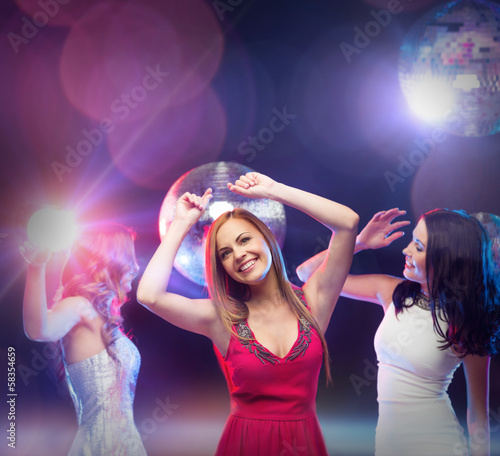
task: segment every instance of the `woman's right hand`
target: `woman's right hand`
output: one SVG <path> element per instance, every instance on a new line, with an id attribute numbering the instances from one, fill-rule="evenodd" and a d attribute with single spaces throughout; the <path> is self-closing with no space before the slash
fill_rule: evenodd
<path id="1" fill-rule="evenodd" d="M 48 249 L 43 249 L 33 246 L 29 241 L 25 241 L 19 248 L 21 254 L 27 263 L 27 264 L 32 266 L 39 267 L 45 265 L 49 260 L 51 256 L 51 251 Z"/>
<path id="2" fill-rule="evenodd" d="M 192 226 L 201 218 L 212 196 L 212 189 L 208 188 L 202 197 L 195 194 L 188 192 L 185 193 L 178 199 L 176 207 L 174 219 L 188 223 Z"/>

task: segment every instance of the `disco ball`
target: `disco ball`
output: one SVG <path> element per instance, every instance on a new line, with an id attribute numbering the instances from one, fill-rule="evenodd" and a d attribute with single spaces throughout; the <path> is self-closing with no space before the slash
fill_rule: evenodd
<path id="1" fill-rule="evenodd" d="M 468 137 L 479 137 L 497 133 L 500 129 L 500 31 L 500 5 L 484 0 L 458 0 L 443 4 L 433 9 L 416 22 L 406 36 L 401 47 L 399 67 L 399 79 L 401 88 L 410 106 L 419 116 L 430 124 L 448 133 Z"/>
<path id="2" fill-rule="evenodd" d="M 286 231 L 286 219 L 284 207 L 281 203 L 267 199 L 253 199 L 238 195 L 230 191 L 227 187 L 227 182 L 235 182 L 241 175 L 254 171 L 248 167 L 235 163 L 222 161 L 209 163 L 193 169 L 181 176 L 172 186 L 167 193 L 161 207 L 159 217 L 159 226 L 160 238 L 163 239 L 174 216 L 176 204 L 179 197 L 187 191 L 201 196 L 209 186 L 213 191 L 213 196 L 200 220 L 192 227 L 180 247 L 174 262 L 174 266 L 183 276 L 200 285 L 205 285 L 205 270 L 204 263 L 206 235 L 211 224 L 220 215 L 235 208 L 243 208 L 260 218 L 271 230 L 277 239 L 279 245 L 283 247 Z"/>
<path id="3" fill-rule="evenodd" d="M 495 265 L 495 273 L 500 275 L 500 217 L 490 213 L 480 212 L 478 213 L 472 214 L 485 228 L 490 238 L 492 250 L 492 255 Z"/>

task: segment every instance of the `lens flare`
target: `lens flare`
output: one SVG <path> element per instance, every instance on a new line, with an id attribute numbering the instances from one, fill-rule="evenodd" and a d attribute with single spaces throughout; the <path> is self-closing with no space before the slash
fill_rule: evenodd
<path id="1" fill-rule="evenodd" d="M 425 123 L 451 134 L 463 137 L 477 137 L 497 134 L 500 130 L 500 107 L 499 74 L 500 43 L 498 39 L 498 25 L 500 21 L 500 6 L 495 2 L 487 0 L 457 0 L 444 2 L 426 13 L 412 26 L 402 41 L 398 73 L 401 88 L 411 107 Z"/>
<path id="2" fill-rule="evenodd" d="M 454 103 L 454 98 L 452 90 L 447 83 L 441 80 L 430 77 L 425 77 L 419 81 L 414 83 L 413 89 L 411 93 L 408 97 L 409 104 L 412 110 L 417 116 L 426 121 L 443 121 L 452 111 Z"/>
<path id="3" fill-rule="evenodd" d="M 27 228 L 28 239 L 34 246 L 55 252 L 69 248 L 73 242 L 76 236 L 77 228 L 75 218 L 72 212 L 48 207 L 39 210 L 32 215 L 28 223 Z"/>

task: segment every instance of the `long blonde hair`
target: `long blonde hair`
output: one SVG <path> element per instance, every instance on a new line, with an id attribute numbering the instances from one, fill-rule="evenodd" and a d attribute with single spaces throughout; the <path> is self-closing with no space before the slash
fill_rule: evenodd
<path id="1" fill-rule="evenodd" d="M 235 337 L 239 337 L 233 326 L 245 321 L 248 317 L 249 311 L 245 301 L 250 298 L 250 289 L 248 285 L 236 281 L 227 274 L 217 253 L 216 237 L 221 226 L 230 219 L 237 218 L 246 220 L 254 225 L 263 236 L 270 250 L 272 258 L 272 266 L 275 270 L 278 282 L 279 290 L 283 299 L 287 302 L 297 318 L 305 318 L 315 329 L 320 338 L 324 353 L 324 360 L 327 382 L 331 381 L 329 352 L 326 341 L 318 323 L 313 315 L 296 294 L 292 285 L 288 280 L 284 260 L 279 245 L 272 231 L 257 217 L 247 210 L 237 208 L 219 216 L 213 223 L 208 231 L 205 255 L 206 281 L 210 297 L 225 328 Z"/>
<path id="2" fill-rule="evenodd" d="M 114 223 L 106 223 L 92 226 L 84 230 L 73 245 L 70 255 L 63 271 L 61 283 L 61 298 L 72 296 L 83 296 L 91 302 L 94 308 L 104 319 L 104 324 L 101 335 L 110 355 L 116 359 L 110 346 L 121 334 L 123 320 L 120 309 L 127 299 L 127 292 L 124 282 L 127 280 L 131 281 L 137 274 L 139 269 L 136 260 L 134 246 L 135 233 L 121 225 Z"/>

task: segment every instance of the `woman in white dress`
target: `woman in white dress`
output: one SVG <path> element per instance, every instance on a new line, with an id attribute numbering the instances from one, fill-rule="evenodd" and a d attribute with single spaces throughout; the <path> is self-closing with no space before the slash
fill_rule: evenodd
<path id="1" fill-rule="evenodd" d="M 489 456 L 488 378 L 489 374 L 489 355 L 495 354 L 499 348 L 499 291 L 493 271 L 490 242 L 486 231 L 478 221 L 462 211 L 434 210 L 423 215 L 414 229 L 412 240 L 403 251 L 405 258 L 404 279 L 382 274 L 349 275 L 342 292 L 342 296 L 382 304 L 385 315 L 375 335 L 375 347 L 379 365 L 377 382 L 379 410 L 375 447 L 377 456 L 449 456 L 462 455 Z M 405 211 L 393 210 L 377 213 L 357 238 L 356 251 L 386 246 L 403 235 L 401 231 L 390 234 L 410 222 L 390 223 Z M 467 385 L 467 423 L 469 438 L 468 442 L 453 410 L 447 391 L 455 370 L 463 362 Z M 321 253 L 302 264 L 296 271 L 303 281 L 322 263 Z"/>

